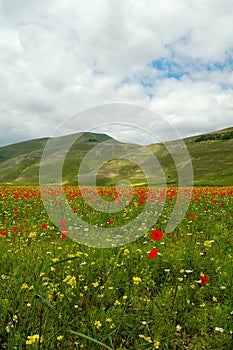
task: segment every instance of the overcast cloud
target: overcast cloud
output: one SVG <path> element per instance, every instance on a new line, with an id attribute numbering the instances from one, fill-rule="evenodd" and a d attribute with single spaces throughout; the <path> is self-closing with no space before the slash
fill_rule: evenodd
<path id="1" fill-rule="evenodd" d="M 33 138 L 53 135 L 57 126 L 70 116 L 84 109 L 105 103 L 118 102 L 125 102 L 146 107 L 168 120 L 182 137 L 233 126 L 233 4 L 232 0 L 101 0 L 39 0 L 0 0 L 0 145 L 7 144 Z M 132 123 L 137 122 L 132 115 Z"/>

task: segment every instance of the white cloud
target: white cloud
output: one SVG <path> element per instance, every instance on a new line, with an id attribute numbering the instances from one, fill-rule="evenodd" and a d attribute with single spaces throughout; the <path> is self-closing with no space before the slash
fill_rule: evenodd
<path id="1" fill-rule="evenodd" d="M 69 116 L 83 109 L 98 104 L 110 102 L 128 102 L 143 105 L 168 118 L 183 136 L 232 125 L 232 100 L 233 78 L 232 69 L 233 35 L 233 4 L 231 0 L 208 0 L 204 2 L 199 0 L 180 1 L 180 0 L 114 1 L 98 0 L 94 2 L 89 0 L 18 1 L 14 0 L 8 1 L 0 2 L 0 108 L 1 144 L 13 142 L 28 138 L 51 135 L 56 126 Z M 156 69 L 151 63 L 162 59 L 167 62 L 166 69 Z M 171 63 L 178 65 L 170 68 Z"/>

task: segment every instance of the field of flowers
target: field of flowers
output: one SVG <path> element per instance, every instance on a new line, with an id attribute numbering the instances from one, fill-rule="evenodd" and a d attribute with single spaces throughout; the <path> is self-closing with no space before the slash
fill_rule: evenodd
<path id="1" fill-rule="evenodd" d="M 158 349 L 233 349 L 233 235 L 233 187 L 197 187 L 192 190 L 190 205 L 181 223 L 171 233 L 166 233 L 166 225 L 176 201 L 177 188 L 154 189 L 154 200 L 158 202 L 161 198 L 165 199 L 165 204 L 156 223 L 141 236 L 136 231 L 131 243 L 111 248 L 97 248 L 80 244 L 69 238 L 67 232 L 68 223 L 64 220 L 59 223 L 60 227 L 55 227 L 44 208 L 39 187 L 15 186 L 1 186 L 0 191 L 0 329 L 0 349 L 112 349 L 116 350 L 143 349 L 147 350 Z M 78 187 L 65 187 L 66 197 L 74 214 L 80 216 L 87 224 L 82 233 L 88 235 L 88 225 L 94 224 L 100 227 L 119 227 L 135 219 L 142 211 L 148 198 L 147 188 L 135 188 L 131 194 L 125 208 L 118 213 L 101 213 L 89 206 L 82 196 L 84 192 L 90 203 L 94 200 L 91 187 L 81 192 Z M 114 188 L 99 188 L 99 194 L 109 202 L 121 200 Z"/>

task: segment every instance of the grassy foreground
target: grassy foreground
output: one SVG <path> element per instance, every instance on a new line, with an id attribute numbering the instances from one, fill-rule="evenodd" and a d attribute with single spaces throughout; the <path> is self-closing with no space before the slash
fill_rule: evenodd
<path id="1" fill-rule="evenodd" d="M 161 190 L 155 189 L 154 197 L 157 204 L 165 195 L 166 202 L 158 221 L 146 234 L 125 246 L 101 249 L 80 245 L 66 237 L 66 223 L 61 223 L 62 233 L 50 222 L 42 203 L 38 187 L 29 187 L 1 186 L 0 191 L 0 204 L 1 208 L 0 233 L 0 349 L 7 349 L 128 349 L 232 349 L 233 339 L 233 250 L 232 228 L 233 224 L 233 187 L 214 188 L 200 187 L 193 189 L 191 203 L 180 225 L 172 233 L 164 233 L 171 210 L 175 206 L 177 188 L 169 188 L 166 193 Z M 88 217 L 89 207 L 82 199 L 80 191 L 77 187 L 66 187 L 67 198 L 75 214 L 83 217 L 87 223 L 87 229 L 83 233 L 88 234 L 89 221 L 97 220 L 98 225 L 121 227 L 123 218 L 129 221 L 139 215 L 148 197 L 147 190 L 140 188 L 134 192 L 123 213 L 109 215 L 92 211 Z M 102 188 L 99 194 L 109 201 L 118 200 L 114 188 Z M 157 255 L 149 254 L 155 246 L 158 251 Z M 152 230 L 159 230 L 160 236 L 154 235 Z M 92 189 L 85 189 L 90 194 Z"/>

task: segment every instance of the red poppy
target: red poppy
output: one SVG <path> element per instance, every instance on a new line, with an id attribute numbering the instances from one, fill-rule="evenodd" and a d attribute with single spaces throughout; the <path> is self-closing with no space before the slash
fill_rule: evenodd
<path id="1" fill-rule="evenodd" d="M 7 231 L 5 230 L 1 232 L 0 231 L 0 235 L 3 236 L 7 234 Z"/>
<path id="2" fill-rule="evenodd" d="M 195 217 L 195 214 L 194 213 L 190 213 L 189 216 L 193 218 Z"/>
<path id="3" fill-rule="evenodd" d="M 115 223 L 111 220 L 109 221 L 108 222 L 109 225 L 113 225 Z"/>
<path id="4" fill-rule="evenodd" d="M 201 285 L 204 285 L 208 283 L 208 278 L 209 280 L 208 276 L 204 275 L 199 277 L 199 281 Z"/>
<path id="5" fill-rule="evenodd" d="M 157 248 L 153 248 L 150 252 L 148 256 L 151 260 L 152 259 L 156 257 L 158 253 L 158 249 Z"/>
<path id="6" fill-rule="evenodd" d="M 67 221 L 63 220 L 59 222 L 58 225 L 66 225 L 67 223 Z"/>
<path id="7" fill-rule="evenodd" d="M 15 233 L 18 231 L 18 227 L 14 227 L 13 230 L 14 234 Z"/>
<path id="8" fill-rule="evenodd" d="M 62 238 L 66 238 L 67 237 L 67 233 L 66 232 L 62 232 Z"/>
<path id="9" fill-rule="evenodd" d="M 159 230 L 153 230 L 152 233 L 151 237 L 153 241 L 154 240 L 161 240 L 163 237 L 163 232 Z"/>
<path id="10" fill-rule="evenodd" d="M 43 229 L 46 229 L 47 228 L 47 224 L 43 223 L 42 226 Z"/>

